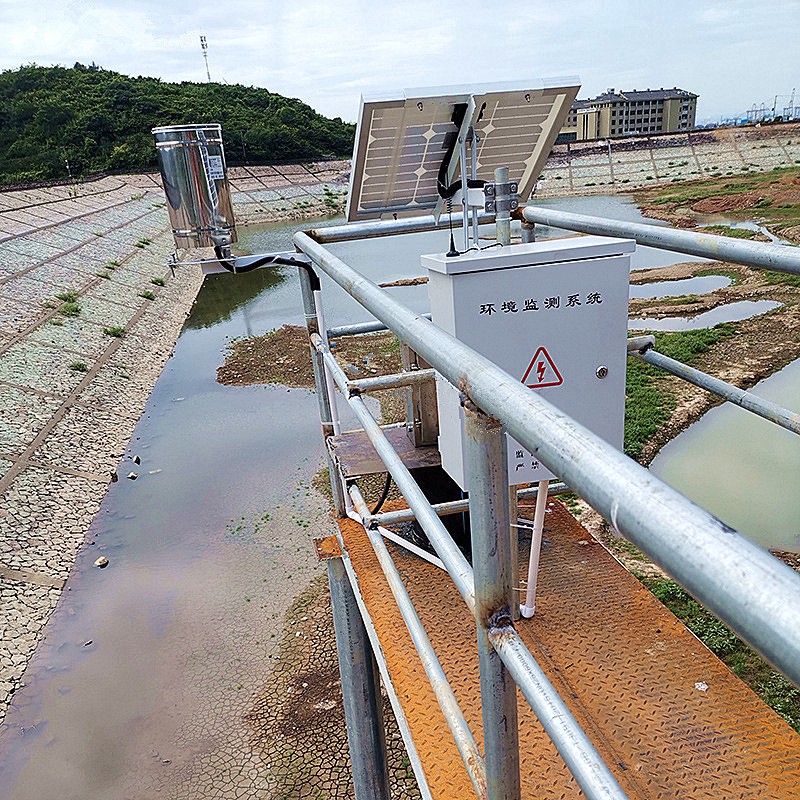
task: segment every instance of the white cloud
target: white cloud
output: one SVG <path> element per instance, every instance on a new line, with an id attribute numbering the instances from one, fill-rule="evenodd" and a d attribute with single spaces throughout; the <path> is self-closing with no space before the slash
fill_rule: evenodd
<path id="1" fill-rule="evenodd" d="M 354 120 L 360 94 L 386 89 L 570 74 L 582 76 L 585 97 L 613 86 L 620 89 L 679 85 L 700 93 L 700 115 L 739 112 L 756 101 L 791 91 L 800 82 L 794 37 L 800 18 L 800 0 L 733 0 L 699 3 L 688 0 L 577 0 L 573 2 L 498 0 L 490 4 L 482 0 L 410 0 L 390 3 L 371 0 L 227 0 L 224 4 L 183 0 L 49 0 L 45 2 L 0 0 L 0 27 L 5 33 L 0 68 L 13 68 L 26 63 L 95 63 L 129 74 L 157 75 L 165 80 L 203 80 L 206 74 L 198 36 L 207 35 L 212 79 L 256 85 L 303 100 L 326 114 Z"/>

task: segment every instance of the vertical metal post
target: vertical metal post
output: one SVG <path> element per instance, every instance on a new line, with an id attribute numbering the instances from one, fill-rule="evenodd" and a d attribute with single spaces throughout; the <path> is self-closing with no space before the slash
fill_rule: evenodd
<path id="1" fill-rule="evenodd" d="M 346 502 L 342 485 L 327 447 L 327 439 L 334 434 L 334 429 L 331 408 L 331 400 L 325 375 L 323 355 L 310 346 L 313 370 L 324 443 L 335 512 L 338 518 L 346 516 Z M 298 270 L 305 317 L 309 337 L 320 332 L 317 314 L 314 289 L 309 271 L 301 266 Z"/>
<path id="2" fill-rule="evenodd" d="M 467 154 L 466 139 L 461 139 L 459 143 L 460 147 L 460 171 L 462 186 L 462 202 L 463 222 L 464 244 L 464 251 L 467 251 L 469 247 L 470 221 L 468 202 Z"/>
<path id="3" fill-rule="evenodd" d="M 510 201 L 509 180 L 507 167 L 499 167 L 494 170 L 495 186 L 496 224 L 496 241 L 505 246 L 510 245 L 511 238 Z"/>
<path id="4" fill-rule="evenodd" d="M 356 800 L 389 800 L 390 795 L 386 759 L 386 745 L 377 665 L 356 600 L 341 558 L 330 558 L 327 563 L 338 658 L 342 687 L 342 693 L 355 796 Z"/>
<path id="5" fill-rule="evenodd" d="M 535 242 L 535 225 L 525 220 L 523 220 L 521 224 L 521 239 L 522 243 L 530 243 Z"/>
<path id="6" fill-rule="evenodd" d="M 477 133 L 471 125 L 469 130 L 471 135 L 471 178 L 476 180 L 478 177 L 477 143 L 479 139 Z M 472 207 L 472 221 L 473 237 L 475 245 L 478 246 L 479 238 L 478 207 Z"/>
<path id="7" fill-rule="evenodd" d="M 519 562 L 519 516 L 517 490 L 517 485 L 512 485 L 509 489 L 509 537 L 510 541 L 509 552 L 511 567 L 511 579 L 512 593 L 511 612 L 512 618 L 515 622 L 520 619 L 520 605 L 516 600 L 520 585 Z"/>
<path id="8" fill-rule="evenodd" d="M 520 787 L 516 685 L 489 641 L 488 632 L 511 625 L 512 588 L 511 583 L 507 454 L 506 438 L 501 424 L 466 402 L 465 415 L 466 456 L 468 469 L 476 619 L 478 640 L 484 745 L 488 793 L 488 800 L 519 800 Z"/>

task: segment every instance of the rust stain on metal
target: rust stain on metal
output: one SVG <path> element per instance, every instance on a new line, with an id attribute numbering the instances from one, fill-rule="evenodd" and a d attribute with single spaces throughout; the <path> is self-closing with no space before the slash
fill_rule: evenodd
<path id="1" fill-rule="evenodd" d="M 331 535 L 326 537 L 318 537 L 313 539 L 315 549 L 318 560 L 322 561 L 342 556 L 342 551 L 336 536 Z"/>
<path id="2" fill-rule="evenodd" d="M 756 800 L 800 797 L 800 738 L 600 546 L 585 546 L 592 538 L 556 500 L 549 501 L 535 618 L 517 623 L 519 633 L 630 797 L 651 800 Z M 379 635 L 395 689 L 401 699 L 434 798 L 472 797 L 474 792 L 397 608 L 385 600 L 390 592 L 361 525 L 340 520 L 346 548 L 359 578 L 359 585 Z M 475 624 L 447 574 L 390 544 L 392 554 L 473 733 L 482 748 L 482 729 Z M 520 695 L 522 798 L 584 798 L 529 706 Z M 521 542 L 520 561 L 527 564 L 527 547 Z"/>

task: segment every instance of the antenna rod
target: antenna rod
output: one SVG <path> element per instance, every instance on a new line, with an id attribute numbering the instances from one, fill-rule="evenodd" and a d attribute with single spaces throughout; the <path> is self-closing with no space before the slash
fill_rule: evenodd
<path id="1" fill-rule="evenodd" d="M 208 63 L 208 48 L 206 36 L 200 34 L 200 42 L 203 55 L 205 62 L 206 69 L 207 75 L 207 80 L 210 84 L 211 80 L 210 73 Z"/>

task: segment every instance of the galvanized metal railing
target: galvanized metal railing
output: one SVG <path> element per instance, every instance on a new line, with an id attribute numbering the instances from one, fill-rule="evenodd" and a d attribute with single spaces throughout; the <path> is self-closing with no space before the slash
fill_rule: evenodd
<path id="1" fill-rule="evenodd" d="M 333 378 L 403 495 L 478 623 L 485 748 L 484 764 L 472 757 L 474 740 L 462 727 L 463 716 L 444 687 L 408 594 L 399 586 L 379 535 L 369 535 L 437 693 L 445 717 L 454 734 L 478 795 L 493 798 L 518 796 L 519 779 L 513 682 L 521 689 L 587 798 L 624 798 L 624 792 L 514 629 L 511 608 L 508 497 L 504 430 L 511 435 L 704 604 L 794 682 L 800 685 L 800 576 L 609 445 L 482 356 L 392 299 L 389 294 L 325 249 L 318 239 L 330 242 L 432 229 L 434 222 L 403 220 L 383 223 L 364 223 L 294 235 L 296 247 L 452 384 L 463 393 L 466 416 L 474 572 L 438 517 L 446 509 L 431 506 L 365 405 L 361 393 L 375 386 L 401 385 L 401 378 L 349 381 L 328 349 L 326 333 L 319 325 L 319 297 L 309 277 L 301 269 L 304 303 L 311 338 L 324 435 L 332 433 L 335 415 L 326 375 Z M 597 233 L 632 237 L 646 244 L 800 274 L 800 253 L 786 253 L 772 245 L 737 241 L 719 243 L 719 237 L 675 231 L 665 241 L 663 228 L 599 220 L 537 209 L 524 209 L 524 220 Z M 358 492 L 346 493 L 330 464 L 337 513 L 353 515 L 369 530 L 390 515 L 372 515 Z M 354 759 L 357 798 L 381 798 L 373 772 L 381 766 Z M 796 418 L 781 408 L 779 413 L 762 405 L 757 411 L 768 418 L 786 416 L 784 427 L 796 430 Z M 669 369 L 673 367 L 641 344 L 633 354 Z M 707 384 L 704 389 L 732 394 L 725 386 Z M 760 406 L 744 398 L 743 407 Z M 337 329 L 337 336 L 357 331 Z M 359 328 L 376 330 L 371 322 Z"/>

